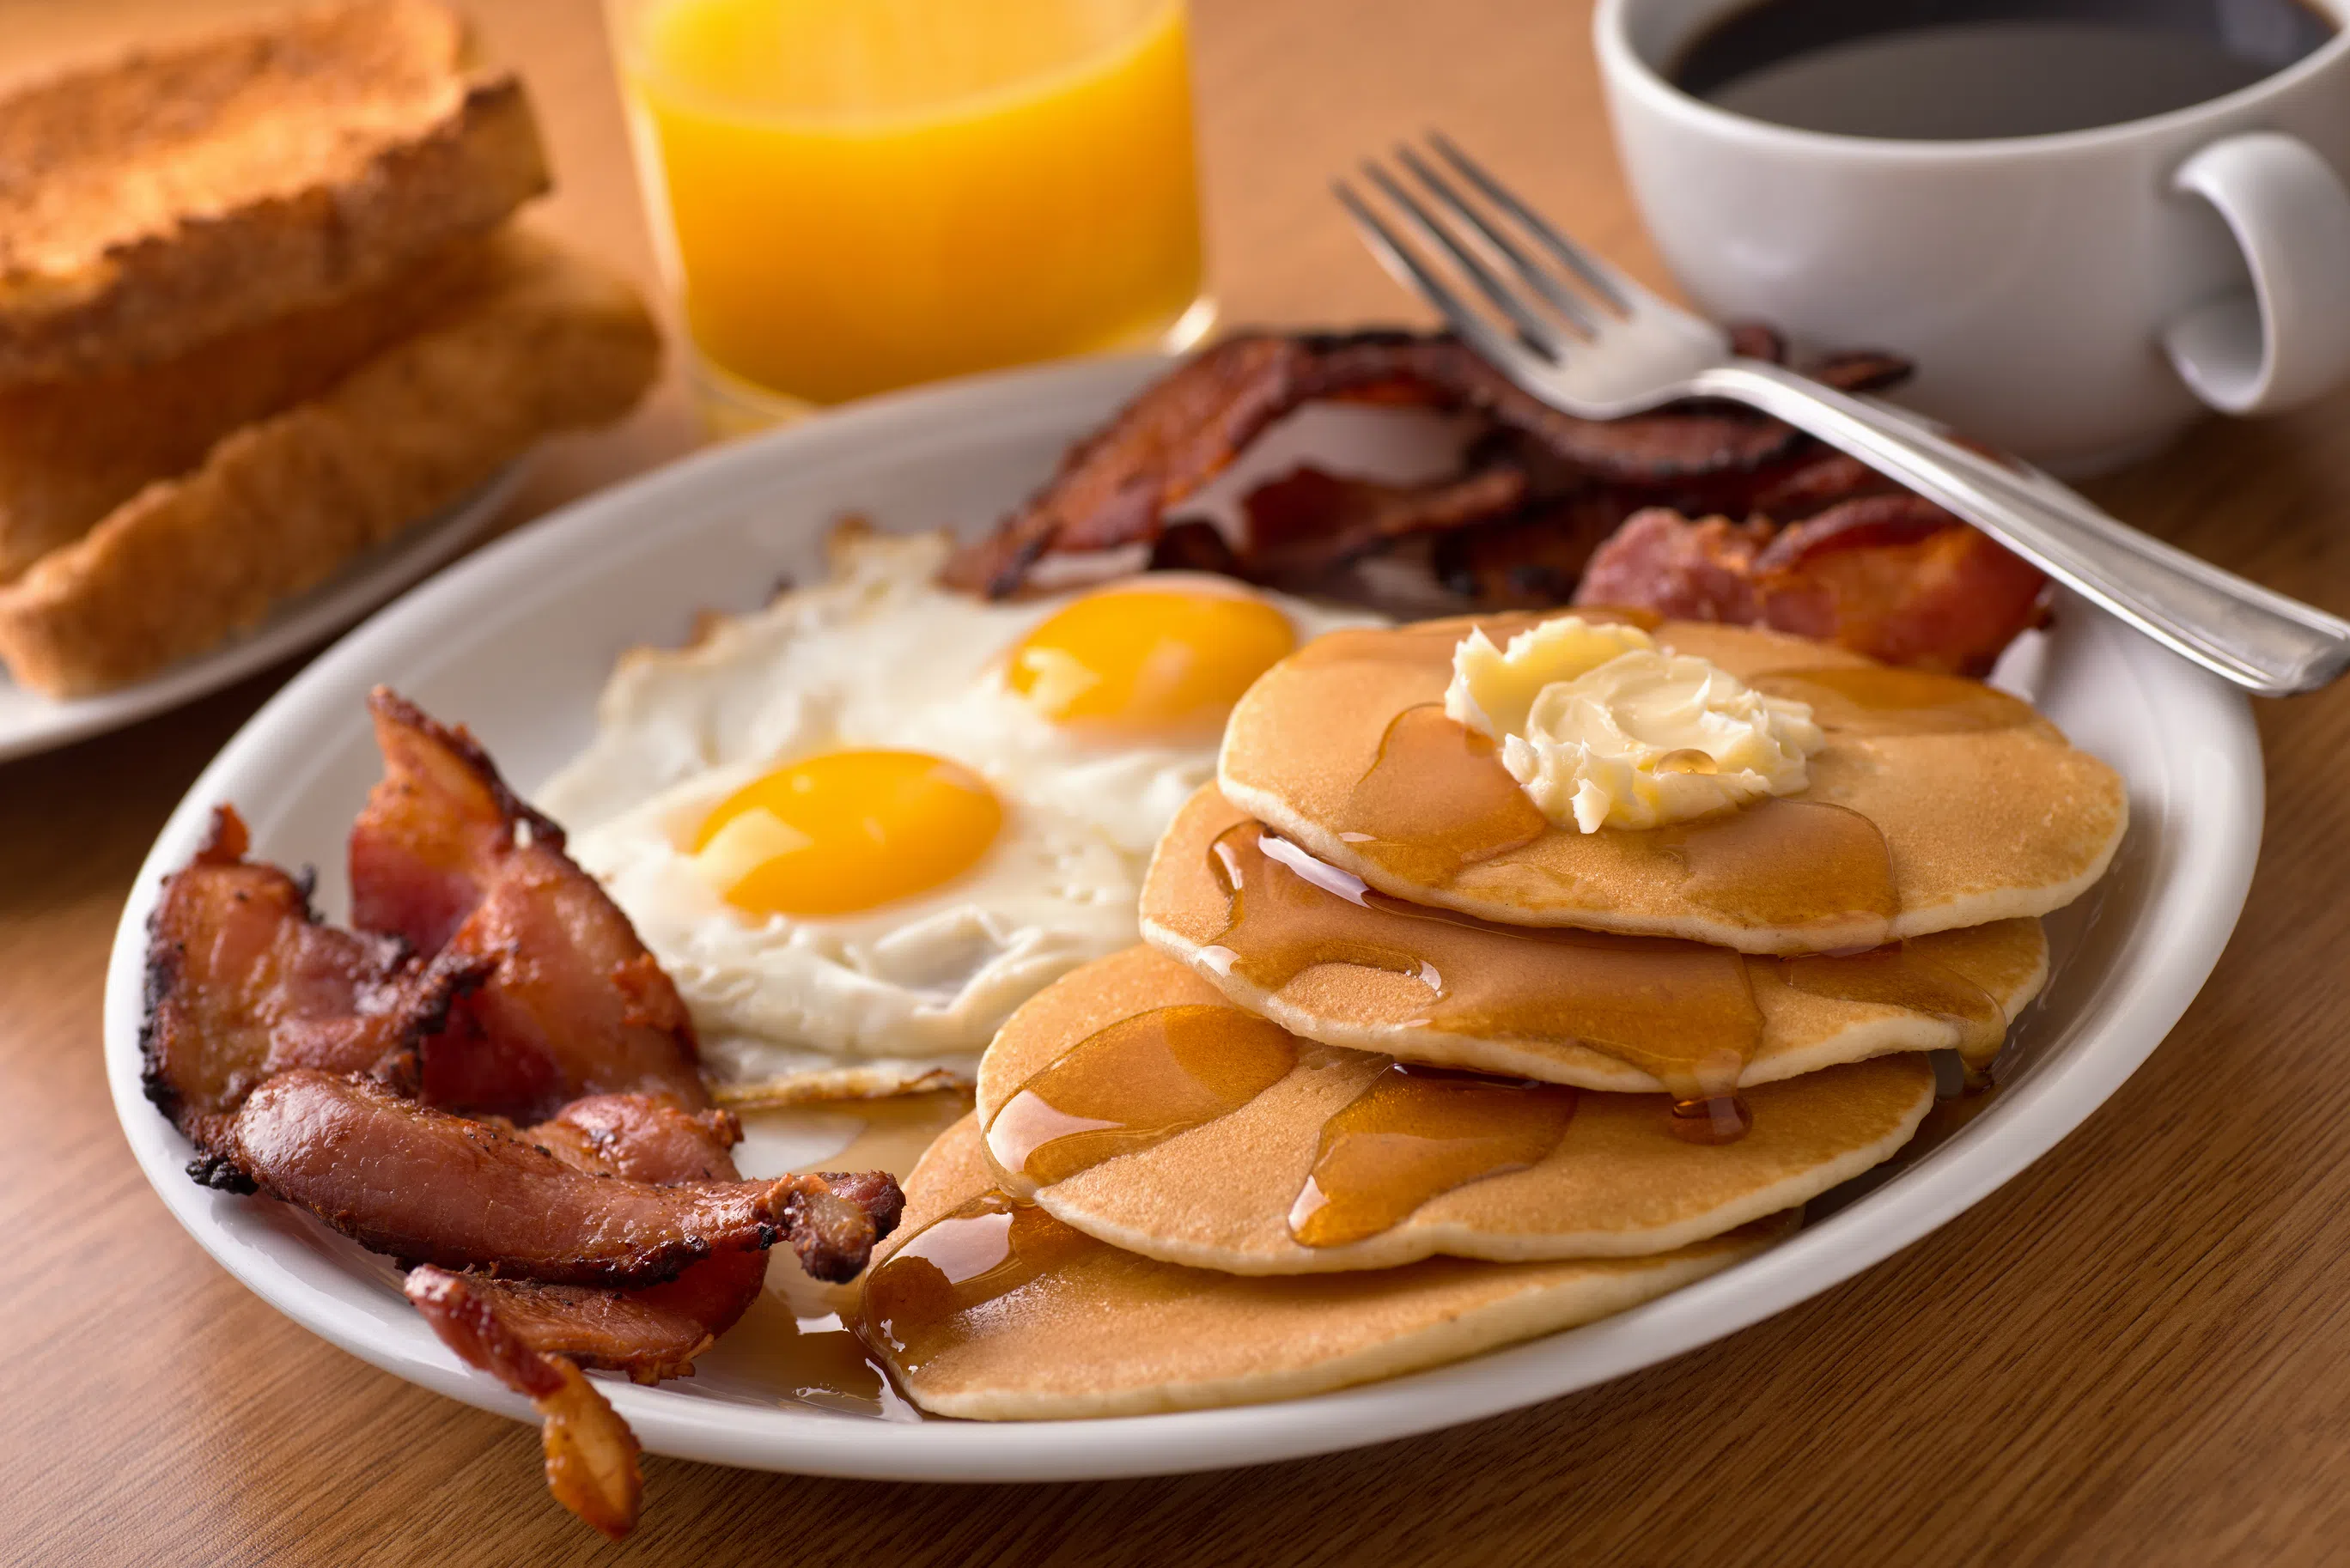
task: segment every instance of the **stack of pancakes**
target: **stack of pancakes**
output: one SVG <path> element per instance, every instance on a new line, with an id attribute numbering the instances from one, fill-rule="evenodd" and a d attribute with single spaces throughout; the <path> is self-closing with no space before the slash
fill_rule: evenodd
<path id="1" fill-rule="evenodd" d="M 1583 833 L 1544 819 L 1485 740 L 1443 715 L 1452 653 L 1469 621 L 1327 635 L 1269 671 L 1233 711 L 1215 784 L 1191 801 L 1160 841 L 1139 911 L 1147 944 L 1070 973 L 1011 1018 L 983 1061 L 975 1115 L 943 1136 L 910 1177 L 908 1223 L 866 1287 L 864 1333 L 916 1402 L 939 1414 L 1005 1419 L 1125 1414 L 1294 1397 L 1432 1365 L 1615 1313 L 1725 1267 L 1793 1230 L 1804 1202 L 1895 1155 L 1942 1095 L 1986 1085 L 2010 1025 L 2047 974 L 2041 916 L 2075 898 L 2105 871 L 2127 820 L 2121 781 L 2020 701 L 1972 681 L 1906 670 L 1775 632 L 1667 621 L 1655 639 L 1811 710 L 1827 738 L 1800 794 L 1662 828 Z M 1478 622 L 1498 644 L 1534 619 L 1495 616 Z"/>

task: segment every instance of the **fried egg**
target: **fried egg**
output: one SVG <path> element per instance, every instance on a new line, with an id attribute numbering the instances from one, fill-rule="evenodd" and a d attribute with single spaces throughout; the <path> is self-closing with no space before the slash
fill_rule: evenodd
<path id="1" fill-rule="evenodd" d="M 1378 621 L 1206 576 L 1159 573 L 1045 599 L 992 605 L 935 587 L 950 543 L 943 535 L 887 536 L 851 529 L 835 536 L 831 581 L 780 596 L 764 610 L 708 624 L 691 647 L 627 654 L 602 694 L 595 741 L 537 794 L 538 805 L 571 829 L 570 852 L 608 888 L 686 998 L 723 1097 L 747 1104 L 873 1094 L 968 1081 L 978 1054 L 1013 1008 L 1062 973 L 1136 941 L 1138 894 L 1151 850 L 1176 810 L 1213 774 L 1222 722 L 1232 703 L 1263 670 L 1322 630 Z"/>

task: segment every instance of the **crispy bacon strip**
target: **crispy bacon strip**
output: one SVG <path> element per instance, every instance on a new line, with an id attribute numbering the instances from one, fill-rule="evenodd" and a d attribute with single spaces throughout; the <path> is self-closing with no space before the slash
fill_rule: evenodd
<path id="1" fill-rule="evenodd" d="M 406 940 L 457 992 L 445 1027 L 418 1044 L 421 1095 L 428 1103 L 461 1112 L 540 1121 L 581 1094 L 665 1094 L 695 1109 L 707 1105 L 691 1024 L 676 989 L 603 889 L 563 852 L 563 831 L 512 794 L 482 748 L 461 728 L 443 727 L 387 689 L 369 698 L 386 770 L 349 837 L 354 924 Z"/>
<path id="2" fill-rule="evenodd" d="M 1849 501 L 1781 532 L 1757 556 L 1752 566 L 1766 625 L 1843 645 L 1887 663 L 1977 676 L 1988 673 L 2009 641 L 2039 621 L 2045 574 L 1931 503 L 1906 493 Z"/>
<path id="3" fill-rule="evenodd" d="M 1600 544 L 1625 520 L 1628 507 L 1619 493 L 1596 489 L 1535 505 L 1513 517 L 1463 528 L 1437 541 L 1431 559 L 1437 579 L 1448 591 L 1471 601 L 1480 609 L 1552 607 L 1566 601 Z"/>
<path id="4" fill-rule="evenodd" d="M 1138 395 L 1103 430 L 1070 451 L 1055 479 L 987 537 L 960 552 L 944 573 L 950 586 L 997 597 L 1017 592 L 1035 561 L 1048 551 L 1094 551 L 1156 540 L 1166 511 L 1203 486 L 1273 422 L 1310 400 L 1340 399 L 1478 411 L 1533 437 L 1547 450 L 1597 477 L 1654 486 L 1710 475 L 1752 472 L 1788 456 L 1806 441 L 1792 428 L 1743 409 L 1691 404 L 1605 422 L 1576 419 L 1540 404 L 1451 337 L 1372 330 L 1343 336 L 1242 334 L 1203 351 Z M 1851 384 L 1880 385 L 1890 360 L 1879 357 L 1839 373 Z"/>
<path id="5" fill-rule="evenodd" d="M 640 1384 L 691 1375 L 693 1362 L 749 1308 L 764 1286 L 765 1257 L 753 1251 L 707 1257 L 666 1283 L 631 1292 L 600 1291 L 453 1272 L 427 1264 L 411 1271 L 405 1292 L 434 1331 L 461 1358 L 531 1397 L 541 1416 L 549 1490 L 573 1512 L 616 1540 L 635 1522 L 639 1488 L 634 1437 L 580 1374 L 581 1366 L 620 1370 Z M 741 1137 L 738 1120 L 727 1110 L 690 1112 L 665 1096 L 607 1096 L 581 1099 L 522 1136 L 576 1170 L 637 1182 L 733 1181 L 738 1175 L 729 1151 Z M 876 1239 L 895 1228 L 903 1197 L 887 1174 L 824 1178 L 837 1198 L 868 1212 Z"/>
<path id="6" fill-rule="evenodd" d="M 465 1283 L 533 1349 L 572 1357 L 586 1366 L 621 1370 L 642 1383 L 691 1374 L 692 1361 L 742 1316 L 764 1287 L 765 1259 L 757 1253 L 726 1253 L 695 1263 L 672 1281 L 639 1291 L 611 1293 L 465 1275 Z M 739 1124 L 729 1111 L 690 1113 L 664 1099 L 639 1096 L 598 1096 L 576 1102 L 553 1119 L 520 1135 L 576 1169 L 641 1182 L 734 1181 L 738 1174 L 728 1151 L 740 1137 Z M 891 1232 L 902 1210 L 903 1196 L 886 1172 L 823 1176 L 835 1197 L 866 1212 L 876 1240 Z M 836 1260 L 817 1260 L 830 1276 L 857 1262 L 854 1234 Z"/>
<path id="7" fill-rule="evenodd" d="M 639 1517 L 642 1484 L 639 1444 L 627 1426 L 572 1361 L 535 1348 L 462 1276 L 428 1266 L 411 1271 L 404 1291 L 439 1335 L 460 1357 L 530 1398 L 542 1417 L 542 1441 L 549 1490 L 566 1508 L 612 1540 L 623 1538 Z"/>
<path id="8" fill-rule="evenodd" d="M 1985 674 L 2010 640 L 2037 622 L 2043 575 L 1937 505 L 1907 493 L 1849 500 L 1783 531 L 1758 518 L 1738 524 L 1718 517 L 1696 522 L 1659 508 L 1632 517 L 1596 554 L 1575 595 L 1575 603 L 1646 608 L 1669 618 L 1765 626 L 1840 644 L 1888 663 L 1972 675 Z"/>
<path id="9" fill-rule="evenodd" d="M 1309 585 L 1347 561 L 1394 539 L 1418 533 L 1448 531 L 1510 514 L 1527 499 L 1529 476 L 1515 467 L 1492 466 L 1428 484 L 1402 485 L 1336 475 L 1308 465 L 1254 489 L 1243 499 L 1244 541 L 1235 558 L 1239 575 L 1267 585 Z"/>
<path id="10" fill-rule="evenodd" d="M 869 1215 L 815 1177 L 788 1177 L 774 1181 L 663 1186 L 588 1174 L 496 1127 L 415 1105 L 362 1079 L 299 1069 L 275 1076 L 251 1093 L 211 1155 L 211 1184 L 260 1190 L 308 1210 L 371 1250 L 451 1268 L 484 1268 L 546 1283 L 639 1288 L 676 1278 L 688 1265 L 716 1253 L 761 1250 L 786 1237 L 811 1272 L 827 1279 L 848 1279 L 862 1267 L 876 1230 Z"/>
<path id="11" fill-rule="evenodd" d="M 463 977 L 452 971 L 427 979 L 406 967 L 397 941 L 359 936 L 321 923 L 308 905 L 307 888 L 276 867 L 246 861 L 247 829 L 232 807 L 216 808 L 211 836 L 188 866 L 168 877 L 150 922 L 145 1013 L 141 1034 L 146 1096 L 193 1142 L 205 1145 L 255 1087 L 275 1074 L 303 1065 L 412 1082 L 418 1042 L 442 1024 Z"/>
<path id="12" fill-rule="evenodd" d="M 565 1356 L 583 1366 L 626 1372 L 633 1381 L 648 1384 L 691 1375 L 693 1362 L 709 1350 L 719 1332 L 698 1303 L 672 1303 L 655 1299 L 658 1292 L 671 1292 L 720 1265 L 733 1265 L 726 1272 L 750 1279 L 747 1297 L 733 1309 L 736 1320 L 763 1288 L 764 1257 L 758 1254 L 738 1254 L 698 1263 L 671 1283 L 641 1292 L 619 1292 L 517 1281 L 420 1266 L 410 1277 L 430 1271 L 474 1300 L 475 1310 L 495 1316 L 516 1341 L 542 1354 Z M 755 1272 L 743 1266 L 743 1260 L 761 1265 Z"/>
<path id="13" fill-rule="evenodd" d="M 1846 453 L 1825 452 L 1811 455 L 1758 484 L 1731 510 L 1739 516 L 1760 514 L 1781 525 L 1801 521 L 1842 503 L 1873 495 L 1906 493 L 1898 484 Z"/>
<path id="14" fill-rule="evenodd" d="M 1759 519 L 1738 524 L 1720 516 L 1694 522 L 1668 508 L 1648 508 L 1629 518 L 1594 555 L 1575 592 L 1574 603 L 1645 608 L 1666 618 L 1746 625 L 1757 622 L 1760 613 L 1752 578 L 1754 559 L 1773 535 L 1770 523 Z"/>
<path id="15" fill-rule="evenodd" d="M 269 1190 L 380 1251 L 427 1261 L 411 1273 L 410 1297 L 457 1354 L 530 1396 L 543 1416 L 549 1488 L 575 1512 L 616 1539 L 634 1523 L 640 1488 L 633 1436 L 580 1373 L 581 1365 L 621 1369 L 641 1382 L 681 1375 L 758 1297 L 772 1241 L 787 1238 L 809 1272 L 834 1282 L 853 1278 L 900 1215 L 904 1198 L 885 1172 L 742 1183 L 729 1152 L 741 1132 L 732 1113 L 708 1108 L 681 1002 L 622 914 L 561 852 L 561 831 L 514 797 L 473 741 L 381 691 L 373 700 L 388 771 L 353 836 L 354 880 L 371 936 L 324 927 L 307 906 L 307 888 L 274 867 L 247 863 L 244 825 L 224 807 L 210 841 L 167 885 L 151 924 L 146 1048 L 149 1095 L 199 1147 L 191 1175 L 228 1190 Z M 401 1098 L 420 1084 L 490 1117 L 473 1121 Z M 517 1135 L 498 1112 L 549 1102 L 560 1111 Z"/>

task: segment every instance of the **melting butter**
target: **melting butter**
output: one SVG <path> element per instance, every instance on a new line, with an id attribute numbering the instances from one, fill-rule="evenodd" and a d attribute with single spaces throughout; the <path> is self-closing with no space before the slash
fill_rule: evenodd
<path id="1" fill-rule="evenodd" d="M 1498 646 L 1475 628 L 1456 647 L 1443 710 L 1450 718 L 1497 742 L 1503 765 L 1548 822 L 1590 834 L 1603 827 L 1648 829 L 1801 791 L 1809 784 L 1808 761 L 1826 742 L 1807 704 L 1756 690 L 1712 662 L 1660 647 L 1640 628 L 1568 616 L 1544 621 Z"/>

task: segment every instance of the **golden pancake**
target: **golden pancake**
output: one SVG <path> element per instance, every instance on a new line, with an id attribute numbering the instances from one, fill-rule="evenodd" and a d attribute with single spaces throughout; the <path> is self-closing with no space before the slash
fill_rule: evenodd
<path id="1" fill-rule="evenodd" d="M 1955 1048 L 1975 1070 L 1987 1069 L 2012 1023 L 2046 977 L 2046 943 L 2037 920 L 2021 919 L 1932 935 L 1861 955 L 1755 956 L 1671 939 L 1500 926 L 1395 900 L 1270 834 L 1207 786 L 1179 813 L 1161 840 L 1140 899 L 1144 940 L 1189 966 L 1232 1002 L 1311 1040 L 1418 1063 L 1544 1080 L 1605 1091 L 1700 1097 L 1891 1053 Z"/>
<path id="2" fill-rule="evenodd" d="M 1882 1161 L 1908 1140 L 1935 1099 L 1934 1073 L 1919 1054 L 1887 1056 L 1762 1086 L 1741 1096 L 1751 1127 L 1678 1125 L 1670 1097 L 1596 1093 L 1395 1064 L 1390 1057 L 1304 1042 L 1236 1007 L 1191 971 L 1144 947 L 1073 971 L 1014 1013 L 982 1062 L 977 1107 L 999 1182 L 1076 1229 L 1124 1250 L 1183 1265 L 1250 1274 L 1388 1269 L 1440 1254 L 1498 1261 L 1640 1256 L 1669 1251 L 1796 1205 Z M 1732 1140 L 1695 1144 L 1691 1133 Z"/>
<path id="3" fill-rule="evenodd" d="M 1749 1257 L 1794 1228 L 1786 1215 L 1665 1255 L 1637 1259 L 1501 1265 L 1442 1258 L 1378 1273 L 1255 1279 L 1171 1266 L 1118 1251 L 1068 1229 L 1040 1210 L 995 1198 L 974 1118 L 967 1117 L 941 1136 L 905 1181 L 908 1206 L 901 1228 L 878 1250 L 863 1299 L 863 1334 L 910 1397 L 931 1414 L 977 1419 L 1049 1419 L 1126 1416 L 1299 1397 L 1440 1365 L 1621 1312 Z"/>
<path id="4" fill-rule="evenodd" d="M 1473 623 L 1500 643 L 1541 618 L 1499 616 L 1326 635 L 1266 672 L 1236 706 L 1226 732 L 1219 782 L 1232 803 L 1312 852 L 1393 896 L 1507 923 L 1679 937 L 1753 952 L 1814 952 L 1856 948 L 2050 911 L 2074 899 L 2102 874 L 2127 823 L 2121 779 L 2019 701 L 1971 681 L 1885 668 L 1841 649 L 1763 630 L 1669 620 L 1653 630 L 1659 646 L 1708 659 L 1771 694 L 1807 701 L 1828 736 L 1803 792 L 1712 816 L 1646 830 L 1568 831 L 1547 823 L 1503 767 L 1490 742 L 1443 715 L 1452 649 Z"/>

